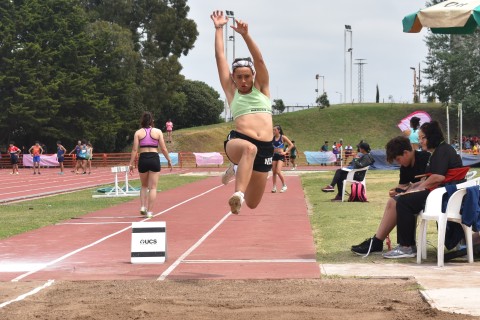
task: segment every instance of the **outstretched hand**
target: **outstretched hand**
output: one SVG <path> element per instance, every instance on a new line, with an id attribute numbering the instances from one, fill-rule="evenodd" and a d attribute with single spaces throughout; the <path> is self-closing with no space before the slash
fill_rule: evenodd
<path id="1" fill-rule="evenodd" d="M 220 28 L 224 26 L 228 21 L 228 17 L 227 17 L 223 15 L 223 11 L 219 10 L 217 10 L 213 12 L 211 16 L 210 16 L 213 22 L 214 22 L 215 28 Z"/>
<path id="2" fill-rule="evenodd" d="M 242 35 L 244 35 L 248 34 L 248 24 L 245 22 L 244 21 L 235 19 L 236 25 L 235 25 L 231 27 L 238 33 Z"/>

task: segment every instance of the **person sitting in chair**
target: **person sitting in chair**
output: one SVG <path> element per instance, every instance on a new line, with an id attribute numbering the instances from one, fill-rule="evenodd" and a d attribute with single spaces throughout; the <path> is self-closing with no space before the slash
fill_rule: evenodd
<path id="1" fill-rule="evenodd" d="M 383 253 L 383 243 L 389 234 L 393 230 L 396 225 L 397 220 L 396 203 L 399 195 L 413 188 L 420 180 L 419 176 L 424 174 L 428 162 L 430 158 L 430 153 L 426 151 L 422 151 L 414 150 L 408 137 L 399 136 L 390 140 L 386 146 L 386 158 L 389 163 L 395 162 L 400 165 L 399 176 L 399 182 L 397 186 L 389 190 L 389 198 L 385 207 L 383 216 L 375 234 L 359 244 L 351 246 L 351 251 L 359 255 L 366 256 L 372 253 Z"/>
<path id="2" fill-rule="evenodd" d="M 335 192 L 334 186 L 337 185 L 337 189 L 338 191 L 336 197 L 331 201 L 341 201 L 343 192 L 343 182 L 347 177 L 349 169 L 358 169 L 367 167 L 374 163 L 374 160 L 370 153 L 371 150 L 369 144 L 365 142 L 361 142 L 357 147 L 361 157 L 355 158 L 346 168 L 337 169 L 332 180 L 330 184 L 323 188 L 322 189 L 323 192 Z M 362 181 L 367 171 L 363 171 L 355 174 L 354 179 L 357 181 Z"/>

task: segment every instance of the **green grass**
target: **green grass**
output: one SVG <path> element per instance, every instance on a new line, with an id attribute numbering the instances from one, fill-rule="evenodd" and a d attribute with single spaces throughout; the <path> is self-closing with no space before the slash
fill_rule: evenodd
<path id="1" fill-rule="evenodd" d="M 0 239 L 6 238 L 11 236 L 57 223 L 57 222 L 81 216 L 87 213 L 92 212 L 130 201 L 132 201 L 133 197 L 109 198 L 92 198 L 92 194 L 96 193 L 96 188 L 33 200 L 9 204 L 1 206 L 2 223 L 0 225 Z M 165 191 L 171 189 L 205 178 L 198 176 L 164 175 L 159 180 L 158 189 Z M 134 180 L 130 183 L 134 187 L 139 187 L 139 180 Z M 162 197 L 161 190 L 157 196 Z"/>
<path id="2" fill-rule="evenodd" d="M 335 193 L 324 193 L 320 189 L 330 183 L 334 172 L 326 172 L 311 174 L 303 174 L 302 183 L 308 201 L 310 205 L 310 217 L 317 254 L 317 260 L 322 263 L 350 263 L 382 261 L 395 262 L 399 261 L 383 259 L 380 255 L 372 255 L 363 259 L 351 252 L 350 247 L 361 242 L 374 234 L 381 219 L 388 197 L 388 190 L 398 184 L 398 171 L 378 171 L 370 170 L 367 175 L 367 197 L 369 202 L 365 203 L 333 202 L 329 201 L 335 196 Z M 436 243 L 437 232 L 434 224 L 430 223 L 426 238 L 432 243 Z M 436 261 L 436 250 L 432 246 L 428 250 L 428 261 Z M 390 234 L 392 246 L 396 246 L 396 228 Z M 401 259 L 401 262 L 409 261 L 414 263 L 413 259 Z"/>
<path id="3" fill-rule="evenodd" d="M 438 104 L 399 104 L 382 103 L 378 104 L 360 104 L 336 105 L 323 109 L 314 108 L 273 116 L 273 122 L 282 126 L 285 134 L 291 139 L 295 140 L 298 148 L 301 152 L 319 150 L 324 141 L 328 140 L 330 144 L 342 138 L 345 144 L 351 144 L 355 146 L 362 138 L 368 141 L 373 149 L 383 149 L 389 139 L 402 133 L 397 126 L 400 120 L 414 111 L 421 110 L 428 112 L 433 118 L 440 121 L 444 128 L 446 135 L 446 119 L 445 108 Z M 223 151 L 223 141 L 230 130 L 234 128 L 233 122 L 229 122 L 174 131 L 174 144 L 168 145 L 169 152 L 213 152 Z M 478 125 L 467 119 L 463 119 L 464 134 L 478 134 Z M 451 137 L 456 136 L 457 124 L 456 110 L 450 110 L 450 121 Z"/>

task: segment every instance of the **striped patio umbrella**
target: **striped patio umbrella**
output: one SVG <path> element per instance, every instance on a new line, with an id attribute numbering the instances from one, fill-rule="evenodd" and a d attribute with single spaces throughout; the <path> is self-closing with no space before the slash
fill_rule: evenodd
<path id="1" fill-rule="evenodd" d="M 409 33 L 418 33 L 424 27 L 430 28 L 433 33 L 450 34 L 464 34 L 473 33 L 480 24 L 480 0 L 462 0 L 458 1 L 448 0 L 427 8 L 419 10 L 418 12 L 405 16 L 403 20 L 403 31 Z"/>

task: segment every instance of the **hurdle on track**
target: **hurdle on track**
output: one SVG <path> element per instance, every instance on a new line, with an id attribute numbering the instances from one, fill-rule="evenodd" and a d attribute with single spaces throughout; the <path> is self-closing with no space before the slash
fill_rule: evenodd
<path id="1" fill-rule="evenodd" d="M 91 196 L 94 198 L 115 197 L 138 196 L 140 192 L 129 184 L 128 179 L 129 170 L 129 166 L 117 166 L 111 168 L 111 172 L 115 174 L 114 183 L 114 187 L 109 191 L 101 195 L 97 194 Z M 119 179 L 118 175 L 123 172 L 125 173 L 125 183 L 123 187 L 119 187 Z"/>

